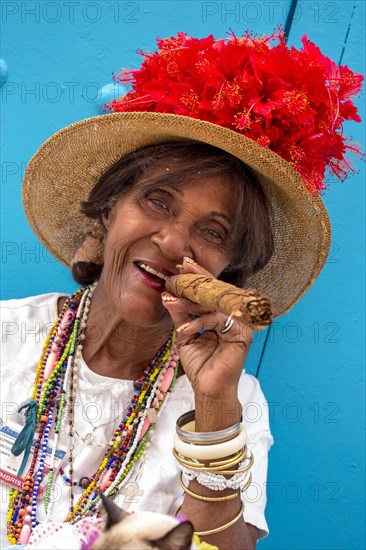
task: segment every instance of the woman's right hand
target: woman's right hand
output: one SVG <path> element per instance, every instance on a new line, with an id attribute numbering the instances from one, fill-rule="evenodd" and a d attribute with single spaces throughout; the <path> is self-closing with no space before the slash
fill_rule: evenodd
<path id="1" fill-rule="evenodd" d="M 227 320 L 227 316 L 220 312 L 208 312 L 201 306 L 175 296 L 174 276 L 167 281 L 166 287 L 169 291 L 162 294 L 163 304 L 170 314 L 176 330 L 176 343 L 182 366 L 191 383 L 195 395 L 205 399 L 227 401 L 236 397 L 238 384 L 253 336 L 253 331 L 243 323 L 235 321 L 229 331 L 222 333 L 223 329 Z M 195 263 L 185 258 L 180 269 L 180 273 L 193 273 L 213 277 L 207 270 Z"/>

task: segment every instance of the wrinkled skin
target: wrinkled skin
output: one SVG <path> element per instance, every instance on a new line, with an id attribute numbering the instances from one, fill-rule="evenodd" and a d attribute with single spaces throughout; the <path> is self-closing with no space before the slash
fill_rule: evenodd
<path id="1" fill-rule="evenodd" d="M 167 294 L 147 286 L 137 276 L 134 260 L 152 261 L 173 273 L 201 273 L 218 277 L 229 263 L 228 241 L 233 213 L 233 197 L 228 183 L 212 176 L 206 178 L 175 188 L 163 188 L 145 193 L 136 188 L 120 199 L 104 219 L 107 232 L 103 272 L 94 294 L 88 323 L 90 328 L 93 320 L 101 325 L 100 336 L 88 345 L 87 339 L 84 354 L 89 364 L 98 364 L 99 369 L 108 362 L 111 377 L 121 370 L 120 358 L 124 356 L 124 371 L 119 376 L 136 378 L 136 365 L 144 365 L 168 336 L 174 324 L 175 329 L 186 322 L 193 321 L 183 332 L 177 333 L 177 346 L 183 368 L 191 382 L 196 395 L 212 399 L 231 400 L 236 397 L 238 383 L 251 339 L 251 331 L 237 322 L 225 335 L 220 332 L 226 320 L 225 315 L 218 313 L 206 314 L 202 307 L 180 299 L 173 302 L 166 301 Z M 192 258 L 197 264 L 189 262 L 184 258 Z M 120 338 L 110 338 L 118 332 Z M 207 331 L 203 334 L 197 334 L 202 329 Z M 143 350 L 139 343 L 144 340 Z M 175 288 L 169 288 L 173 295 Z M 108 375 L 106 368 L 102 373 Z"/>

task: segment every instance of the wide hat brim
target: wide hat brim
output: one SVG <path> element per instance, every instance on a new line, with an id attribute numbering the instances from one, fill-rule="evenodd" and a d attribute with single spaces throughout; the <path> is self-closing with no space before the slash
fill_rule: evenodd
<path id="1" fill-rule="evenodd" d="M 284 314 L 305 294 L 315 281 L 324 265 L 329 252 L 331 237 L 329 218 L 321 197 L 310 194 L 299 173 L 288 163 L 277 154 L 232 130 L 207 122 L 180 115 L 142 112 L 124 112 L 93 117 L 73 124 L 60 130 L 44 142 L 28 164 L 23 181 L 23 200 L 26 215 L 32 228 L 43 245 L 65 266 L 70 267 L 72 258 L 84 239 L 85 232 L 91 221 L 79 212 L 80 202 L 87 199 L 91 190 L 103 173 L 115 162 L 132 151 L 151 144 L 174 140 L 192 140 L 207 143 L 226 151 L 242 161 L 254 170 L 270 201 L 275 242 L 275 252 L 265 268 L 247 280 L 246 287 L 255 289 L 269 297 L 272 303 L 274 317 Z"/>

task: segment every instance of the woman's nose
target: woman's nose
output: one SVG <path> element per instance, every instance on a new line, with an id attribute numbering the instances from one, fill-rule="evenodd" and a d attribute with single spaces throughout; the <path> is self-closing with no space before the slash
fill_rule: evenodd
<path id="1" fill-rule="evenodd" d="M 189 228 L 177 221 L 165 222 L 158 231 L 154 232 L 151 238 L 152 242 L 158 246 L 163 257 L 175 263 L 181 262 L 184 256 L 187 256 L 193 258 L 193 251 L 191 247 L 191 241 Z"/>

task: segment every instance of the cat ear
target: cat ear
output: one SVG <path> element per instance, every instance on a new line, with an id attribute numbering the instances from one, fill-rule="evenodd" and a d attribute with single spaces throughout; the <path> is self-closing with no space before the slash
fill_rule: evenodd
<path id="1" fill-rule="evenodd" d="M 170 531 L 163 537 L 153 542 L 159 550 L 191 550 L 193 532 L 194 532 L 193 526 L 191 522 L 186 521 L 179 524 Z"/>
<path id="2" fill-rule="evenodd" d="M 106 529 L 110 529 L 114 525 L 120 522 L 128 516 L 130 515 L 130 513 L 121 509 L 110 499 L 103 494 L 104 493 L 99 492 L 99 495 L 101 498 L 102 503 L 105 509 L 107 514 L 107 518 Z"/>

